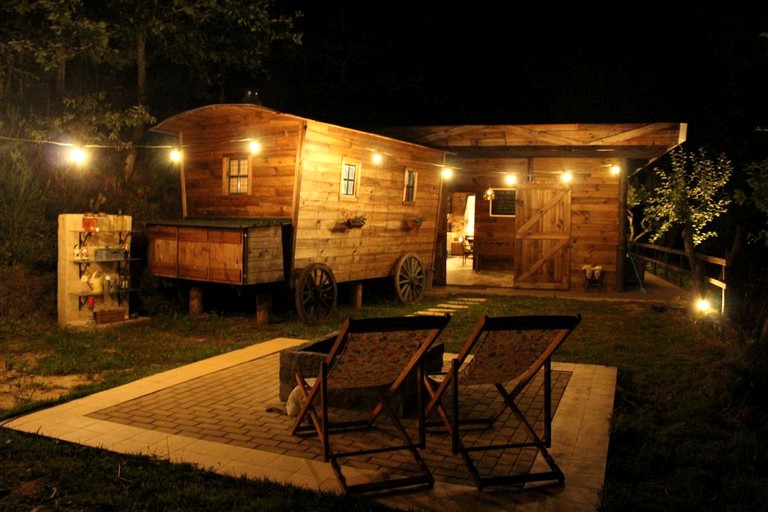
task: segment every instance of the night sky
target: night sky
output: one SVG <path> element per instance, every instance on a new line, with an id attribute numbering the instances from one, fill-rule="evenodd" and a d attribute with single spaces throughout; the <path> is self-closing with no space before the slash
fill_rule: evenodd
<path id="1" fill-rule="evenodd" d="M 304 34 L 304 43 L 296 55 L 277 52 L 271 64 L 272 77 L 258 85 L 266 105 L 291 113 L 353 127 L 406 124 L 479 124 L 659 122 L 689 122 L 689 139 L 740 136 L 767 122 L 768 39 L 759 35 L 768 31 L 768 5 L 731 9 L 708 7 L 688 10 L 671 1 L 661 8 L 644 3 L 613 10 L 585 3 L 509 2 L 500 5 L 483 1 L 450 6 L 437 1 L 425 2 L 395 0 L 387 2 L 279 2 L 281 9 L 301 9 L 305 14 L 297 26 Z"/>

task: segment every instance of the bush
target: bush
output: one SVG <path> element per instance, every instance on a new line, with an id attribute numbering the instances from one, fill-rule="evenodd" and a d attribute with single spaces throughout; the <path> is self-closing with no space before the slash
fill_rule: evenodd
<path id="1" fill-rule="evenodd" d="M 44 272 L 36 273 L 21 265 L 13 265 L 11 266 L 0 266 L 0 317 L 24 317 L 36 314 L 50 315 L 55 318 L 56 314 L 56 274 L 51 272 Z"/>

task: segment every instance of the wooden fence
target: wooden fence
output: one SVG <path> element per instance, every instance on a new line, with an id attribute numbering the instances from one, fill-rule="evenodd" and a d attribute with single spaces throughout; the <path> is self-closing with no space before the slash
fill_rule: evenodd
<path id="1" fill-rule="evenodd" d="M 690 266 L 685 251 L 652 244 L 640 243 L 635 243 L 630 245 L 630 253 L 635 259 L 645 263 L 644 268 L 665 280 L 673 283 L 682 288 L 689 289 L 691 285 L 690 278 Z M 726 297 L 726 259 L 702 254 L 696 254 L 697 258 L 703 263 L 707 283 L 720 290 L 720 309 L 721 313 L 725 311 Z"/>

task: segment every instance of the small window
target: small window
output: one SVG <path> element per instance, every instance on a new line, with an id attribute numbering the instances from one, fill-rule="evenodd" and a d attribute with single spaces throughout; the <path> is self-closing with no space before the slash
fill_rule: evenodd
<path id="1" fill-rule="evenodd" d="M 356 197 L 359 180 L 360 168 L 360 163 L 356 161 L 345 159 L 342 164 L 342 169 L 340 195 L 343 197 Z"/>
<path id="2" fill-rule="evenodd" d="M 411 203 L 415 202 L 417 175 L 416 171 L 410 169 L 406 169 L 405 173 L 404 188 L 404 192 L 403 201 L 406 203 Z"/>
<path id="3" fill-rule="evenodd" d="M 224 192 L 229 195 L 242 194 L 248 194 L 250 191 L 250 158 L 246 155 L 234 155 L 225 157 L 223 162 L 224 172 Z"/>

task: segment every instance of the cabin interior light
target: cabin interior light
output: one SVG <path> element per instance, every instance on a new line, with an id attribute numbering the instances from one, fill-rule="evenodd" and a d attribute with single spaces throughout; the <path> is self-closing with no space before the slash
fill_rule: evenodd
<path id="1" fill-rule="evenodd" d="M 571 172 L 567 171 L 566 171 L 561 174 L 561 181 L 565 183 L 571 183 L 573 179 L 573 176 Z"/>
<path id="2" fill-rule="evenodd" d="M 615 165 L 615 164 L 610 167 L 610 171 L 612 175 L 617 176 L 619 175 L 621 171 L 621 167 L 619 165 Z"/>
<path id="3" fill-rule="evenodd" d="M 373 154 L 372 159 L 373 163 L 377 165 L 379 165 L 382 163 L 383 159 L 382 154 L 377 152 Z"/>
<path id="4" fill-rule="evenodd" d="M 257 141 L 254 140 L 249 142 L 249 150 L 251 154 L 255 154 L 260 152 L 261 148 L 261 144 Z"/>
<path id="5" fill-rule="evenodd" d="M 441 175 L 444 180 L 450 180 L 453 175 L 453 170 L 447 167 L 442 169 Z"/>
<path id="6" fill-rule="evenodd" d="M 510 186 L 515 185 L 517 181 L 517 176 L 514 174 L 507 174 L 504 179 L 505 183 L 506 184 Z"/>
<path id="7" fill-rule="evenodd" d="M 80 166 L 84 164 L 88 159 L 88 154 L 83 148 L 79 147 L 73 147 L 69 152 L 68 158 L 74 165 Z"/>
<path id="8" fill-rule="evenodd" d="M 172 162 L 177 163 L 181 161 L 181 157 L 182 157 L 181 151 L 177 149 L 173 149 L 170 153 L 170 158 Z"/>
<path id="9" fill-rule="evenodd" d="M 483 194 L 483 199 L 487 201 L 492 201 L 495 197 L 495 193 L 493 189 L 489 185 L 488 189 L 485 190 Z"/>

